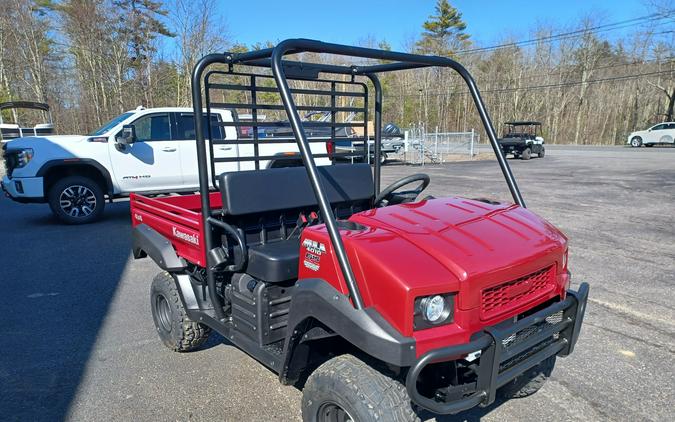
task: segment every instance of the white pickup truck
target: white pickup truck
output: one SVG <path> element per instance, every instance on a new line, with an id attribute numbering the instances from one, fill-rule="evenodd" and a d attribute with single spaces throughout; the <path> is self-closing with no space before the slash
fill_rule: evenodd
<path id="1" fill-rule="evenodd" d="M 199 185 L 193 109 L 189 108 L 140 108 L 121 114 L 86 136 L 49 136 L 27 137 L 8 141 L 3 146 L 6 174 L 2 181 L 2 189 L 9 198 L 21 203 L 48 203 L 53 213 L 65 223 L 76 224 L 92 222 L 102 215 L 106 201 L 126 196 L 132 192 L 147 193 L 175 193 L 196 191 Z M 296 143 L 280 143 L 264 139 L 260 141 L 259 156 L 280 157 L 259 162 L 260 168 L 294 166 L 301 165 L 300 157 L 296 163 L 292 158 L 298 151 Z M 228 109 L 211 110 L 210 128 L 213 139 L 237 140 L 239 135 L 236 127 L 220 125 L 234 120 L 233 112 Z M 213 155 L 218 158 L 253 156 L 253 145 L 249 143 L 220 145 L 214 142 Z M 254 169 L 254 161 L 235 161 L 215 163 L 216 173 Z M 312 143 L 313 154 L 327 154 L 326 143 Z M 327 158 L 316 158 L 317 165 L 327 165 L 332 162 Z"/>

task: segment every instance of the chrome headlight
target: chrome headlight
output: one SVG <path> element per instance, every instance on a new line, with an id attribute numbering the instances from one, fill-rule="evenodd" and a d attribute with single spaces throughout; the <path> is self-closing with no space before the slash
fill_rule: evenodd
<path id="1" fill-rule="evenodd" d="M 454 304 L 454 295 L 450 294 L 441 294 L 417 298 L 415 301 L 415 311 L 413 324 L 415 329 L 422 329 L 449 323 L 453 322 Z"/>
<path id="2" fill-rule="evenodd" d="M 34 153 L 33 149 L 29 148 L 27 148 L 19 150 L 16 156 L 17 158 L 16 163 L 17 163 L 16 167 L 19 168 L 25 167 L 28 163 L 32 160 Z"/>

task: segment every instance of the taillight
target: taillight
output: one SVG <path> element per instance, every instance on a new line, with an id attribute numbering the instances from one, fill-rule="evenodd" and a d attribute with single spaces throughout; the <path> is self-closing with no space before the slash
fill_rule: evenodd
<path id="1" fill-rule="evenodd" d="M 326 144 L 326 148 L 328 157 L 332 160 L 333 159 L 333 155 L 335 151 L 334 141 L 327 141 Z"/>

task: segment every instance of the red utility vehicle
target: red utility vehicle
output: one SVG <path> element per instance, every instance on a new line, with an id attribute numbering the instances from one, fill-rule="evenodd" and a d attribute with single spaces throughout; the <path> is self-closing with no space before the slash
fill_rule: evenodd
<path id="1" fill-rule="evenodd" d="M 213 329 L 278 374 L 281 382 L 303 388 L 302 413 L 305 420 L 401 421 L 416 420 L 421 407 L 438 414 L 450 414 L 493 403 L 497 394 L 519 398 L 537 391 L 552 371 L 556 357 L 570 355 L 579 336 L 589 288 L 584 282 L 577 291 L 570 290 L 566 238 L 560 231 L 525 207 L 472 77 L 460 64 L 447 58 L 407 54 L 298 39 L 283 41 L 274 48 L 238 54 L 215 54 L 204 57 L 193 71 L 193 104 L 196 115 L 213 107 L 249 110 L 253 121 L 221 123 L 253 127 L 252 139 L 225 140 L 211 139 L 200 119 L 196 119 L 200 195 L 155 197 L 131 195 L 134 257 L 150 256 L 162 270 L 151 286 L 152 313 L 160 337 L 170 349 L 182 352 L 198 348 Z M 382 93 L 377 73 L 431 66 L 451 67 L 466 81 L 515 203 L 511 204 L 454 197 L 416 199 L 431 181 L 424 173 L 408 176 L 380 191 L 380 160 Z M 365 140 L 369 113 L 374 112 L 375 167 L 362 163 L 316 167 L 308 142 L 339 142 L 338 128 L 363 124 Z M 278 126 L 290 125 L 294 134 L 285 141 L 298 143 L 304 167 L 260 169 L 258 126 L 276 126 L 268 120 L 270 111 L 280 111 Z M 212 145 L 253 143 L 256 154 L 229 159 L 255 161 L 257 170 L 214 174 Z M 285 55 L 307 52 L 380 60 L 384 64 L 342 66 L 283 60 Z M 303 122 L 298 110 L 330 110 L 331 121 Z M 307 137 L 306 126 L 328 128 L 329 137 Z M 338 113 L 359 113 L 363 123 L 341 122 Z M 266 110 L 268 119 L 263 123 L 256 120 L 257 110 Z"/>

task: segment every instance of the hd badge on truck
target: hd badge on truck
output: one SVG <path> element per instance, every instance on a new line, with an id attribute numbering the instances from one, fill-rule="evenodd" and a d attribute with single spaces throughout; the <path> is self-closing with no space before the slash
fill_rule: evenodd
<path id="1" fill-rule="evenodd" d="M 301 245 L 306 249 L 303 265 L 307 268 L 313 271 L 318 271 L 320 268 L 320 263 L 321 255 L 326 252 L 325 245 L 322 243 L 317 242 L 309 239 L 305 239 Z"/>

